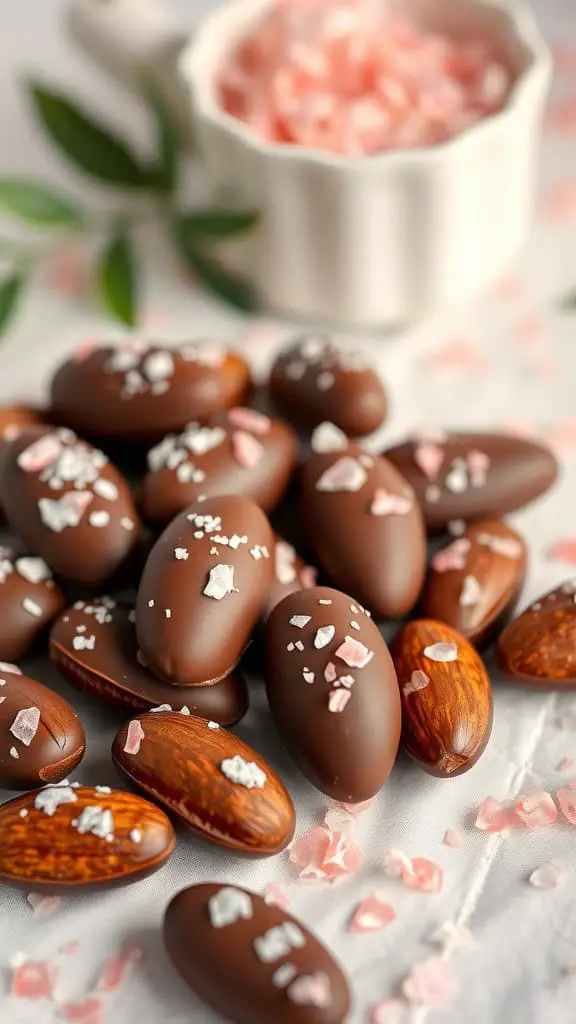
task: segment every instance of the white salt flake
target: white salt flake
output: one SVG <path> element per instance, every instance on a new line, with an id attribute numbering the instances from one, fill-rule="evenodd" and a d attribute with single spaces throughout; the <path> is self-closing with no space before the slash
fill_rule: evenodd
<path id="1" fill-rule="evenodd" d="M 71 823 L 75 827 L 79 834 L 90 834 L 102 839 L 106 840 L 114 835 L 114 821 L 112 813 L 109 809 L 105 809 L 97 805 L 92 805 L 84 808 L 76 821 Z"/>
<path id="2" fill-rule="evenodd" d="M 254 762 L 248 762 L 240 755 L 235 755 L 234 757 L 223 760 L 220 765 L 221 772 L 231 781 L 236 784 L 241 785 L 249 789 L 256 788 L 263 788 L 267 780 L 265 772 Z"/>
<path id="3" fill-rule="evenodd" d="M 412 693 L 417 692 L 429 685 L 430 681 L 429 677 L 421 670 L 413 670 L 410 680 L 404 685 L 403 690 L 404 695 L 407 696 Z"/>
<path id="4" fill-rule="evenodd" d="M 318 375 L 316 383 L 319 390 L 324 391 L 331 389 L 334 385 L 335 381 L 335 377 L 334 374 L 328 371 L 324 371 Z"/>
<path id="5" fill-rule="evenodd" d="M 112 502 L 117 500 L 118 496 L 118 489 L 113 482 L 103 478 L 98 478 L 93 485 L 93 489 L 96 494 L 105 500 Z"/>
<path id="6" fill-rule="evenodd" d="M 174 374 L 174 362 L 171 353 L 167 351 L 159 351 L 150 354 L 142 361 L 142 371 L 146 378 L 151 382 L 156 382 L 163 381 Z"/>
<path id="7" fill-rule="evenodd" d="M 131 841 L 135 844 L 140 844 L 142 840 L 142 833 L 139 829 L 135 828 L 130 831 L 129 836 Z"/>
<path id="8" fill-rule="evenodd" d="M 274 972 L 272 976 L 272 982 L 275 987 L 280 988 L 284 988 L 293 980 L 297 973 L 297 969 L 294 964 L 287 962 L 278 967 Z"/>
<path id="9" fill-rule="evenodd" d="M 475 607 L 479 602 L 482 596 L 482 589 L 478 580 L 473 575 L 469 575 L 464 578 L 461 593 L 459 599 L 459 603 L 460 607 Z"/>
<path id="10" fill-rule="evenodd" d="M 54 533 L 59 533 L 68 528 L 73 528 L 77 527 L 87 506 L 93 499 L 93 495 L 89 491 L 79 492 L 66 492 L 60 499 L 40 498 L 38 502 L 39 515 L 43 524 Z"/>
<path id="11" fill-rule="evenodd" d="M 335 625 L 327 625 L 319 628 L 316 632 L 314 639 L 314 645 L 315 649 L 322 649 L 330 643 L 334 637 L 335 633 Z"/>
<path id="12" fill-rule="evenodd" d="M 189 552 L 187 548 L 181 547 L 176 547 L 174 550 L 174 555 L 176 560 L 188 560 L 189 556 Z"/>
<path id="13" fill-rule="evenodd" d="M 21 603 L 23 610 L 34 617 L 42 617 L 43 612 L 42 608 L 40 604 L 29 597 L 24 597 Z"/>
<path id="14" fill-rule="evenodd" d="M 423 652 L 424 656 L 435 662 L 444 663 L 450 662 L 458 660 L 458 649 L 456 643 L 446 642 L 438 642 L 426 647 Z"/>
<path id="15" fill-rule="evenodd" d="M 344 432 L 333 423 L 326 421 L 318 425 L 313 432 L 311 439 L 311 444 L 312 450 L 318 453 L 325 453 L 347 449 L 348 443 L 348 439 Z"/>
<path id="16" fill-rule="evenodd" d="M 297 615 L 292 616 L 289 621 L 289 624 L 294 626 L 302 630 L 311 620 L 311 616 L 307 615 Z"/>
<path id="17" fill-rule="evenodd" d="M 313 684 L 315 677 L 315 673 L 307 668 L 303 668 L 303 677 L 306 683 Z"/>
<path id="18" fill-rule="evenodd" d="M 74 649 L 79 651 L 84 650 L 95 650 L 95 645 L 96 637 L 94 634 L 87 637 L 80 635 L 74 636 L 72 643 Z"/>
<path id="19" fill-rule="evenodd" d="M 10 756 L 14 759 L 19 759 L 19 754 L 16 748 L 15 747 L 11 747 L 9 751 Z"/>
<path id="20" fill-rule="evenodd" d="M 16 559 L 15 568 L 20 575 L 29 582 L 35 584 L 42 582 L 51 578 L 52 574 L 50 569 L 44 560 L 40 558 L 24 556 Z"/>
<path id="21" fill-rule="evenodd" d="M 317 1007 L 321 1009 L 330 1007 L 332 1000 L 332 992 L 329 976 L 324 972 L 319 971 L 309 975 L 302 974 L 291 983 L 287 991 L 290 1001 L 297 1005 Z"/>
<path id="22" fill-rule="evenodd" d="M 558 887 L 562 881 L 566 873 L 566 864 L 559 859 L 554 858 L 534 870 L 530 875 L 528 880 L 531 885 L 538 888 L 552 889 Z"/>
<path id="23" fill-rule="evenodd" d="M 235 591 L 234 582 L 234 566 L 220 563 L 209 570 L 209 579 L 203 590 L 204 595 L 219 601 Z"/>
<path id="24" fill-rule="evenodd" d="M 333 603 L 331 599 L 319 599 L 317 604 L 322 605 L 329 606 Z"/>
<path id="25" fill-rule="evenodd" d="M 252 900 L 249 894 L 235 888 L 227 886 L 222 888 L 208 900 L 208 911 L 212 927 L 219 929 L 234 924 L 240 920 L 250 920 L 253 916 Z"/>
<path id="26" fill-rule="evenodd" d="M 41 714 L 39 708 L 33 707 L 22 709 L 17 713 L 11 725 L 9 730 L 14 737 L 24 744 L 24 746 L 29 747 L 38 730 Z"/>
<path id="27" fill-rule="evenodd" d="M 166 619 L 171 619 L 172 615 L 172 610 L 169 608 L 165 608 L 165 615 Z"/>
<path id="28" fill-rule="evenodd" d="M 149 608 L 153 608 L 155 604 L 154 600 L 149 598 L 148 605 Z"/>
<path id="29" fill-rule="evenodd" d="M 338 460 L 324 471 L 316 483 L 316 490 L 323 492 L 357 492 L 364 486 L 368 478 L 365 468 L 355 459 L 345 456 Z"/>
<path id="30" fill-rule="evenodd" d="M 60 805 L 77 802 L 77 797 L 71 786 L 61 785 L 46 787 L 36 794 L 34 802 L 34 807 L 49 816 L 53 816 Z"/>
<path id="31" fill-rule="evenodd" d="M 104 510 L 95 510 L 89 514 L 88 520 L 90 525 L 96 528 L 103 528 L 109 525 L 110 521 L 110 513 Z"/>
<path id="32" fill-rule="evenodd" d="M 302 948 L 306 942 L 305 936 L 301 929 L 293 922 L 289 921 L 271 928 L 261 936 L 254 939 L 253 945 L 258 958 L 264 963 L 271 963 L 290 953 L 292 949 Z"/>
<path id="33" fill-rule="evenodd" d="M 450 470 L 446 476 L 444 481 L 445 487 L 453 493 L 462 493 L 466 491 L 468 487 L 468 474 L 465 460 L 461 459 L 454 459 Z"/>
<path id="34" fill-rule="evenodd" d="M 133 520 L 129 517 L 122 517 L 120 520 L 120 525 L 126 530 L 130 532 L 135 529 L 135 524 Z"/>
<path id="35" fill-rule="evenodd" d="M 209 729 L 214 731 L 219 729 L 220 727 L 219 723 L 215 722 L 216 721 L 209 720 L 207 723 L 208 730 Z"/>

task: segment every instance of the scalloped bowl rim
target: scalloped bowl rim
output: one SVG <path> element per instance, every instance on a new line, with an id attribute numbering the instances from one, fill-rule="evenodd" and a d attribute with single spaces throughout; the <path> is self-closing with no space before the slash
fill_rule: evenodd
<path id="1" fill-rule="evenodd" d="M 533 14 L 517 0 L 472 0 L 478 6 L 491 7 L 502 12 L 507 19 L 517 39 L 528 52 L 529 62 L 512 86 L 506 103 L 502 110 L 483 119 L 444 142 L 425 147 L 393 150 L 367 156 L 346 156 L 304 146 L 263 139 L 249 126 L 223 109 L 206 83 L 208 77 L 198 65 L 204 40 L 216 33 L 223 21 L 227 20 L 231 9 L 242 7 L 255 12 L 268 6 L 269 0 L 232 0 L 204 19 L 180 56 L 178 63 L 180 74 L 191 89 L 195 116 L 216 125 L 246 147 L 265 157 L 321 165 L 331 168 L 373 169 L 386 165 L 393 167 L 399 165 L 407 166 L 440 161 L 457 149 L 472 147 L 513 119 L 525 104 L 534 79 L 541 76 L 545 85 L 552 72 L 552 57 Z"/>

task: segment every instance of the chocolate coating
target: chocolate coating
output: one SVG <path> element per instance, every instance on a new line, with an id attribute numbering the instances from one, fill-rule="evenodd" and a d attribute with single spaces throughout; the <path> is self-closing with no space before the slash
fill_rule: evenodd
<path id="1" fill-rule="evenodd" d="M 424 513 L 426 524 L 430 531 L 440 531 L 449 521 L 459 519 L 470 520 L 484 518 L 498 519 L 538 498 L 554 484 L 558 474 L 558 465 L 551 450 L 535 442 L 507 435 L 484 433 L 454 433 L 446 436 L 446 440 L 408 441 L 383 453 L 398 469 L 413 487 Z M 431 446 L 441 464 L 438 472 L 430 471 L 427 476 L 416 460 L 422 461 L 422 446 Z M 487 469 L 476 475 L 476 484 L 466 462 L 471 453 L 487 456 Z"/>
<path id="2" fill-rule="evenodd" d="M 248 692 L 243 678 L 237 670 L 215 685 L 206 687 L 174 687 L 160 680 L 139 661 L 133 614 L 129 606 L 113 603 L 110 599 L 95 598 L 86 603 L 78 602 L 59 617 L 52 629 L 50 637 L 50 656 L 60 673 L 79 689 L 122 707 L 142 711 L 168 704 L 176 711 L 186 706 L 193 715 L 225 725 L 235 725 L 246 713 L 248 706 Z M 91 646 L 75 648 L 85 638 Z"/>
<path id="3" fill-rule="evenodd" d="M 538 598 L 505 628 L 498 640 L 497 651 L 497 662 L 499 670 L 511 681 L 526 685 L 540 686 L 549 689 L 570 689 L 576 687 L 576 583 L 572 578 Z"/>
<path id="4" fill-rule="evenodd" d="M 300 428 L 309 429 L 328 419 L 350 436 L 362 436 L 374 432 L 385 420 L 387 409 L 387 399 L 380 379 L 361 352 L 329 335 L 310 335 L 298 338 L 279 353 L 272 366 L 269 382 L 270 398 L 279 412 Z"/>
<path id="5" fill-rule="evenodd" d="M 206 685 L 220 681 L 234 669 L 262 612 L 273 569 L 273 535 L 265 514 L 249 499 L 238 496 L 225 496 L 198 503 L 176 517 L 160 537 L 147 560 L 138 592 L 136 608 L 136 630 L 138 643 L 147 663 L 156 675 L 175 685 Z M 223 595 L 211 597 L 206 591 Z"/>
<path id="6" fill-rule="evenodd" d="M 51 571 L 43 560 L 28 556 L 18 556 L 10 549 L 0 547 L 0 661 L 14 662 L 20 660 L 30 649 L 40 634 L 59 613 L 64 606 L 64 595 L 51 577 Z"/>
<path id="7" fill-rule="evenodd" d="M 0 746 L 0 788 L 19 790 L 33 788 L 62 780 L 80 763 L 85 751 L 85 737 L 82 723 L 71 705 L 63 698 L 40 683 L 14 671 L 9 672 L 0 665 L 0 735 L 2 739 Z M 28 708 L 32 714 L 17 716 Z"/>
<path id="8" fill-rule="evenodd" d="M 205 838 L 238 852 L 260 856 L 274 855 L 288 844 L 294 832 L 294 809 L 289 795 L 282 782 L 257 752 L 225 729 L 211 727 L 203 720 L 173 712 L 141 714 L 137 719 L 143 733 L 136 753 L 129 753 L 129 725 L 125 725 L 116 736 L 112 748 L 112 757 L 117 768 L 128 781 L 164 807 L 170 814 Z M 249 786 L 233 780 L 224 773 L 221 765 L 233 759 L 239 759 L 263 773 L 263 785 Z"/>
<path id="9" fill-rule="evenodd" d="M 266 619 L 275 606 L 288 595 L 302 589 L 306 589 L 314 586 L 316 582 L 317 570 L 305 563 L 293 546 L 277 534 L 275 534 L 274 551 L 274 571 L 264 610 L 264 615 Z"/>
<path id="10" fill-rule="evenodd" d="M 301 493 L 303 521 L 308 540 L 326 571 L 340 588 L 354 595 L 378 617 L 401 618 L 411 610 L 419 595 L 424 578 L 426 563 L 426 543 L 422 515 L 410 488 L 394 466 L 381 457 L 369 455 L 360 445 L 351 443 L 344 450 L 313 453 L 303 469 Z M 374 514 L 371 510 L 379 495 L 385 493 L 401 500 L 406 508 L 402 513 Z M 334 483 L 334 490 L 322 489 L 329 480 L 323 474 L 339 472 L 342 467 L 349 482 Z M 352 474 L 355 486 L 352 491 Z"/>
<path id="11" fill-rule="evenodd" d="M 423 599 L 423 611 L 426 617 L 446 622 L 472 642 L 478 645 L 486 642 L 505 624 L 512 612 L 523 586 L 527 563 L 527 551 L 523 538 L 503 521 L 484 520 L 470 525 L 465 533 L 436 555 L 430 568 Z"/>
<path id="12" fill-rule="evenodd" d="M 181 430 L 192 420 L 203 420 L 226 408 L 246 401 L 252 389 L 250 371 L 244 359 L 219 343 L 207 341 L 192 342 L 173 347 L 127 341 L 117 345 L 82 347 L 57 370 L 51 383 L 51 413 L 57 420 L 88 436 L 151 442 L 160 439 L 168 432 Z"/>
<path id="13" fill-rule="evenodd" d="M 303 772 L 318 789 L 337 800 L 358 803 L 374 796 L 384 784 L 393 766 L 400 738 L 400 702 L 396 675 L 390 654 L 375 624 L 351 597 L 329 588 L 322 587 L 298 591 L 286 598 L 273 610 L 266 627 L 266 689 L 271 712 L 288 749 Z M 343 646 L 345 639 L 350 640 L 358 655 L 366 659 L 364 667 L 350 666 L 350 654 Z M 318 648 L 318 631 L 327 628 L 334 634 L 324 647 Z M 330 703 L 339 697 L 348 701 L 341 711 Z M 293 616 L 304 616 L 294 623 Z M 293 646 L 302 643 L 302 649 Z"/>
<path id="14" fill-rule="evenodd" d="M 213 417 L 205 428 L 192 423 L 179 437 L 168 437 L 149 453 L 149 472 L 142 482 L 140 502 L 143 516 L 150 523 L 166 525 L 177 514 L 197 500 L 199 496 L 213 497 L 225 494 L 241 494 L 251 499 L 265 511 L 270 511 L 279 503 L 290 480 L 297 459 L 297 438 L 291 428 L 282 422 L 252 410 L 238 407 Z"/>
<path id="15" fill-rule="evenodd" d="M 80 584 L 96 587 L 103 584 L 123 566 L 138 540 L 140 524 L 128 485 L 117 469 L 94 447 L 78 440 L 71 431 L 38 427 L 25 429 L 9 446 L 0 473 L 0 498 L 10 525 L 28 547 L 44 559 L 54 572 Z M 35 468 L 23 468 L 22 463 L 30 464 L 33 458 Z M 48 458 L 48 444 L 53 452 L 53 459 Z M 41 455 L 40 441 L 47 454 Z"/>
<path id="16" fill-rule="evenodd" d="M 210 914 L 210 901 L 223 889 L 232 887 L 214 883 L 205 883 L 191 886 L 177 894 L 168 905 L 164 921 L 164 940 L 169 956 L 182 978 L 201 999 L 226 1019 L 241 1024 L 344 1024 L 350 1008 L 350 992 L 342 969 L 324 945 L 299 921 L 278 907 L 267 905 L 261 895 L 234 885 L 234 890 L 250 899 L 250 918 L 241 917 L 221 927 L 213 927 Z M 316 975 L 325 976 L 328 1005 L 298 1004 L 291 995 L 295 992 L 289 981 L 282 987 L 272 979 L 279 966 L 294 964 L 293 979 Z M 288 924 L 296 926 L 305 941 L 299 948 L 286 947 L 286 951 L 271 962 L 263 962 L 255 952 L 254 942 L 272 929 Z"/>

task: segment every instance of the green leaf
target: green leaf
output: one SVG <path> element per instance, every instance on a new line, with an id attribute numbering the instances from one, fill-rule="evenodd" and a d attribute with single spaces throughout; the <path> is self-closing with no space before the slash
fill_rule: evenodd
<path id="1" fill-rule="evenodd" d="M 15 272 L 0 280 L 0 335 L 6 330 L 12 318 L 16 311 L 23 287 L 25 283 L 25 278 L 22 272 Z"/>
<path id="2" fill-rule="evenodd" d="M 30 180 L 7 178 L 0 178 L 0 208 L 30 224 L 47 227 L 79 227 L 83 220 L 83 214 L 78 206 L 55 189 Z"/>
<path id="3" fill-rule="evenodd" d="M 209 208 L 201 210 L 193 210 L 182 215 L 180 230 L 190 238 L 192 244 L 230 238 L 248 232 L 256 226 L 259 218 L 258 212 L 254 210 L 241 210 L 230 208 Z"/>
<path id="4" fill-rule="evenodd" d="M 252 312 L 257 311 L 259 304 L 254 287 L 244 278 L 228 271 L 217 261 L 213 257 L 189 247 L 182 254 L 187 264 L 195 273 L 201 282 L 216 296 L 233 307 L 243 312 Z"/>
<path id="5" fill-rule="evenodd" d="M 126 325 L 132 327 L 136 325 L 137 313 L 138 274 L 132 244 L 128 234 L 123 230 L 119 230 L 111 239 L 102 255 L 98 269 L 99 290 L 103 303 L 112 315 Z"/>
<path id="6" fill-rule="evenodd" d="M 141 187 L 147 184 L 146 176 L 131 148 L 121 138 L 77 104 L 63 95 L 31 81 L 28 86 L 35 111 L 46 132 L 52 140 L 76 167 L 87 174 L 109 184 L 127 187 Z"/>
<path id="7" fill-rule="evenodd" d="M 141 79 L 143 93 L 154 119 L 156 135 L 156 162 L 148 171 L 149 180 L 152 187 L 161 192 L 171 194 L 177 186 L 178 170 L 178 160 L 180 153 L 180 142 L 178 129 L 163 96 L 153 79 L 148 75 L 142 74 Z"/>
<path id="8" fill-rule="evenodd" d="M 575 288 L 561 297 L 558 304 L 560 311 L 567 313 L 576 313 L 576 290 Z"/>

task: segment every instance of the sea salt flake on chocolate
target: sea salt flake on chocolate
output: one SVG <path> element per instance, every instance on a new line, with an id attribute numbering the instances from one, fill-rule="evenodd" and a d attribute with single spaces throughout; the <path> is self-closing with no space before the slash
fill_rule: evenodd
<path id="1" fill-rule="evenodd" d="M 335 625 L 327 625 L 325 626 L 319 627 L 315 634 L 314 641 L 314 648 L 320 650 L 327 646 L 332 640 L 335 634 Z"/>
<path id="2" fill-rule="evenodd" d="M 467 454 L 466 461 L 470 477 L 470 481 L 473 487 L 480 487 L 485 486 L 488 472 L 491 461 L 489 456 L 482 452 L 477 450 L 472 450 Z"/>
<path id="3" fill-rule="evenodd" d="M 426 488 L 425 493 L 425 500 L 431 504 L 435 504 L 439 502 L 441 497 L 441 491 L 439 487 L 435 484 L 431 484 Z"/>
<path id="4" fill-rule="evenodd" d="M 314 682 L 315 677 L 315 673 L 307 668 L 303 668 L 303 677 L 306 683 L 311 684 Z"/>
<path id="5" fill-rule="evenodd" d="M 29 582 L 35 584 L 48 580 L 52 577 L 52 572 L 44 560 L 40 558 L 24 556 L 16 559 L 15 568 L 20 575 Z"/>
<path id="6" fill-rule="evenodd" d="M 412 672 L 410 680 L 403 686 L 403 692 L 405 696 L 423 689 L 429 685 L 431 679 L 421 670 L 417 669 Z"/>
<path id="7" fill-rule="evenodd" d="M 469 482 L 468 479 L 467 465 L 465 459 L 457 458 L 452 462 L 450 471 L 445 478 L 444 483 L 445 487 L 453 493 L 463 493 L 467 490 Z"/>
<path id="8" fill-rule="evenodd" d="M 72 643 L 74 649 L 79 651 L 84 650 L 94 650 L 95 646 L 96 636 L 93 634 L 88 637 L 81 635 L 74 636 Z"/>
<path id="9" fill-rule="evenodd" d="M 10 733 L 27 747 L 29 747 L 38 730 L 41 716 L 40 710 L 36 707 L 31 707 L 19 710 L 9 729 Z"/>
<path id="10" fill-rule="evenodd" d="M 93 499 L 92 493 L 88 491 L 68 492 L 59 499 L 40 498 L 38 502 L 38 508 L 41 520 L 46 527 L 54 532 L 59 533 L 68 528 L 73 528 L 78 526 L 85 510 Z"/>
<path id="11" fill-rule="evenodd" d="M 566 866 L 561 860 L 554 858 L 532 871 L 528 879 L 529 883 L 535 887 L 546 889 L 553 889 L 559 886 L 566 872 Z"/>
<path id="12" fill-rule="evenodd" d="M 458 649 L 456 643 L 446 642 L 439 642 L 425 647 L 423 652 L 424 656 L 435 662 L 444 663 L 452 662 L 458 660 Z"/>
<path id="13" fill-rule="evenodd" d="M 77 802 L 77 797 L 71 786 L 61 785 L 56 786 L 48 786 L 37 793 L 34 802 L 35 809 L 39 810 L 51 817 L 53 816 L 60 805 Z"/>
<path id="14" fill-rule="evenodd" d="M 466 529 L 466 522 L 462 519 L 456 519 L 448 522 L 447 527 L 448 533 L 452 536 L 456 538 L 461 537 L 464 533 Z"/>
<path id="15" fill-rule="evenodd" d="M 29 597 L 24 597 L 21 603 L 23 610 L 34 617 L 41 617 L 43 612 L 40 604 Z"/>
<path id="16" fill-rule="evenodd" d="M 390 515 L 404 515 L 409 513 L 413 507 L 413 501 L 405 496 L 391 494 L 383 488 L 379 488 L 375 491 L 370 508 L 370 514 L 378 517 Z"/>
<path id="17" fill-rule="evenodd" d="M 283 964 L 275 970 L 272 976 L 272 982 L 275 987 L 280 988 L 285 988 L 294 978 L 298 973 L 295 965 L 289 962 Z"/>
<path id="18" fill-rule="evenodd" d="M 165 608 L 165 618 L 167 619 L 171 619 L 172 615 L 172 610 L 169 608 Z"/>
<path id="19" fill-rule="evenodd" d="M 208 902 L 208 911 L 212 927 L 219 929 L 234 924 L 240 920 L 250 920 L 253 916 L 252 900 L 249 894 L 232 887 L 222 887 Z"/>
<path id="20" fill-rule="evenodd" d="M 262 935 L 254 939 L 253 945 L 258 958 L 264 963 L 270 963 L 287 955 L 294 949 L 301 948 L 306 944 L 306 938 L 301 929 L 293 922 L 289 921 L 271 928 Z"/>
<path id="21" fill-rule="evenodd" d="M 142 741 L 145 737 L 145 733 L 140 722 L 136 719 L 130 721 L 128 725 L 126 738 L 123 750 L 126 754 L 137 755 L 140 750 Z"/>
<path id="22" fill-rule="evenodd" d="M 263 558 L 269 558 L 269 553 L 267 547 L 263 545 L 255 545 L 249 552 L 251 556 L 255 560 L 260 560 Z"/>
<path id="23" fill-rule="evenodd" d="M 297 1005 L 312 1006 L 322 1009 L 330 1007 L 332 1000 L 332 992 L 329 977 L 325 972 L 316 972 L 309 975 L 302 974 L 296 980 L 292 982 L 287 990 L 287 994 L 290 1001 Z"/>
<path id="24" fill-rule="evenodd" d="M 14 759 L 19 759 L 19 754 L 17 750 L 14 746 L 12 746 L 9 751 L 9 755 Z"/>
<path id="25" fill-rule="evenodd" d="M 243 430 L 262 435 L 269 432 L 271 425 L 271 421 L 269 417 L 262 413 L 246 407 L 233 407 L 228 412 L 228 420 L 235 426 Z"/>
<path id="26" fill-rule="evenodd" d="M 96 528 L 103 528 L 109 525 L 110 521 L 110 513 L 104 510 L 96 510 L 91 512 L 88 519 L 90 525 Z"/>
<path id="27" fill-rule="evenodd" d="M 368 478 L 365 468 L 355 459 L 345 456 L 336 461 L 333 465 L 327 468 L 319 478 L 316 484 L 316 489 L 323 492 L 357 492 L 364 486 Z"/>
<path id="28" fill-rule="evenodd" d="M 306 364 L 302 361 L 293 360 L 286 365 L 285 372 L 286 376 L 289 380 L 296 381 L 300 380 L 304 375 L 306 371 Z"/>
<path id="29" fill-rule="evenodd" d="M 232 435 L 231 440 L 234 458 L 243 468 L 252 468 L 258 464 L 264 456 L 265 450 L 261 443 L 251 434 L 245 431 L 237 430 Z"/>
<path id="30" fill-rule="evenodd" d="M 187 560 L 189 557 L 189 553 L 188 549 L 182 547 L 178 547 L 174 549 L 174 555 L 177 560 Z"/>
<path id="31" fill-rule="evenodd" d="M 62 451 L 62 444 L 58 437 L 54 434 L 47 434 L 35 441 L 18 456 L 18 466 L 26 472 L 38 472 L 50 465 L 59 457 Z"/>
<path id="32" fill-rule="evenodd" d="M 375 894 L 365 898 L 357 907 L 348 925 L 348 931 L 353 933 L 374 932 L 386 927 L 396 919 L 396 914 L 391 905 L 382 900 Z"/>
<path id="33" fill-rule="evenodd" d="M 312 434 L 311 441 L 312 450 L 317 453 L 325 453 L 344 450 L 348 447 L 348 439 L 344 432 L 333 423 L 326 421 L 317 426 Z"/>
<path id="34" fill-rule="evenodd" d="M 335 690 L 332 690 L 328 699 L 328 711 L 335 713 L 340 713 L 344 711 L 351 697 L 351 693 L 349 689 L 339 689 Z"/>
<path id="35" fill-rule="evenodd" d="M 326 682 L 331 683 L 335 681 L 337 677 L 337 672 L 336 667 L 333 662 L 329 661 L 326 666 L 324 672 L 324 678 Z"/>
<path id="36" fill-rule="evenodd" d="M 147 379 L 151 382 L 163 381 L 174 375 L 174 362 L 171 353 L 164 351 L 160 351 L 152 353 L 145 357 L 142 363 L 142 372 Z"/>
<path id="37" fill-rule="evenodd" d="M 236 784 L 241 785 L 249 789 L 258 788 L 262 789 L 267 781 L 267 777 L 264 771 L 254 762 L 248 762 L 240 755 L 235 755 L 234 757 L 223 760 L 220 764 L 220 771 L 231 781 Z"/>
<path id="38" fill-rule="evenodd" d="M 21 670 L 17 666 L 13 664 L 2 661 L 0 661 L 0 671 L 20 675 L 22 674 Z M 5 680 L 1 680 L 0 685 L 5 685 Z"/>
<path id="39" fill-rule="evenodd" d="M 444 458 L 444 452 L 440 446 L 432 442 L 422 442 L 415 443 L 413 455 L 414 461 L 418 467 L 432 484 L 438 477 Z"/>
<path id="40" fill-rule="evenodd" d="M 209 579 L 203 590 L 204 595 L 216 600 L 220 600 L 234 592 L 234 566 L 220 563 L 209 570 Z"/>
<path id="41" fill-rule="evenodd" d="M 96 494 L 105 500 L 114 501 L 118 498 L 118 489 L 114 483 L 104 478 L 98 478 L 93 485 L 93 489 Z"/>
<path id="42" fill-rule="evenodd" d="M 311 620 L 311 616 L 307 615 L 293 615 L 288 622 L 292 625 L 302 630 Z"/>
<path id="43" fill-rule="evenodd" d="M 300 651 L 304 651 L 304 644 L 301 640 L 297 640 L 294 645 L 296 649 Z"/>
<path id="44" fill-rule="evenodd" d="M 346 636 L 344 642 L 335 650 L 335 655 L 345 662 L 350 668 L 363 668 L 367 666 L 374 656 L 374 652 L 367 647 L 354 637 Z"/>
<path id="45" fill-rule="evenodd" d="M 71 824 L 75 827 L 79 834 L 90 834 L 105 840 L 114 835 L 114 821 L 113 816 L 110 810 L 97 805 L 92 805 L 84 808 L 76 821 Z"/>
<path id="46" fill-rule="evenodd" d="M 482 589 L 476 577 L 472 575 L 467 575 L 464 579 L 459 599 L 459 605 L 464 608 L 469 607 L 474 607 L 478 604 L 482 597 Z"/>

